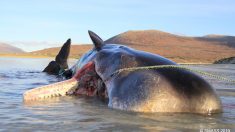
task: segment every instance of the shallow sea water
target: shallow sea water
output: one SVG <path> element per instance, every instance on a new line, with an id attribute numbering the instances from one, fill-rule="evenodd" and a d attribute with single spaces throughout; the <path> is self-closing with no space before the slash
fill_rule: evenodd
<path id="1" fill-rule="evenodd" d="M 223 113 L 209 116 L 193 114 L 159 113 L 153 113 L 149 114 L 143 113 L 127 112 L 108 108 L 104 102 L 95 98 L 81 97 L 72 97 L 68 96 L 64 97 L 57 97 L 31 104 L 24 104 L 22 97 L 23 92 L 36 87 L 60 81 L 62 79 L 55 76 L 46 74 L 41 72 L 44 67 L 48 64 L 51 59 L 40 59 L 36 58 L 32 59 L 20 58 L 0 58 L 0 131 L 186 131 L 204 132 L 207 131 L 225 131 L 230 132 L 235 131 L 235 85 L 228 82 L 216 80 L 217 79 L 206 78 L 214 87 L 222 100 L 223 108 Z M 190 65 L 191 68 L 212 73 L 230 78 L 235 80 L 235 65 Z M 71 60 L 71 66 L 76 60 Z"/>

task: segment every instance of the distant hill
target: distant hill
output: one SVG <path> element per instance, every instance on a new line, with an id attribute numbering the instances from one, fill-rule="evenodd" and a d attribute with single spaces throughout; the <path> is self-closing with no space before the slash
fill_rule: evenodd
<path id="1" fill-rule="evenodd" d="M 2 54 L 6 54 L 19 53 L 23 53 L 25 52 L 21 49 L 10 45 L 5 43 L 0 43 L 0 53 Z"/>
<path id="2" fill-rule="evenodd" d="M 203 37 L 196 37 L 197 39 L 211 42 L 219 42 L 219 44 L 225 45 L 235 48 L 235 36 L 230 36 L 220 35 L 216 35 L 212 34 L 214 35 L 207 35 Z"/>
<path id="3" fill-rule="evenodd" d="M 77 58 L 78 58 L 83 54 L 92 48 L 92 45 L 90 44 L 83 44 L 79 45 L 72 45 L 70 51 L 70 57 Z M 52 56 L 56 56 L 58 53 L 61 47 L 53 47 L 55 48 L 50 48 L 36 51 L 30 52 L 30 54 L 37 55 Z"/>
<path id="4" fill-rule="evenodd" d="M 122 33 L 111 38 L 105 41 L 107 43 L 120 43 L 118 44 L 124 43 L 127 45 L 136 49 L 147 51 L 152 53 L 159 54 L 165 57 L 172 59 L 177 62 L 187 63 L 192 62 L 211 63 L 222 58 L 226 58 L 228 57 L 235 56 L 235 36 L 229 36 L 213 35 L 213 38 L 211 35 L 202 37 L 193 37 L 181 36 L 168 33 L 156 30 L 146 30 L 144 31 L 130 31 Z"/>
<path id="5" fill-rule="evenodd" d="M 212 63 L 216 60 L 233 56 L 235 56 L 235 37 L 233 36 L 213 35 L 209 35 L 201 37 L 193 37 L 181 36 L 156 30 L 145 30 L 143 31 L 128 31 L 115 36 L 105 41 L 106 44 L 110 43 L 123 44 L 132 47 L 136 49 L 145 51 L 161 55 L 165 57 L 173 60 L 177 62 L 186 63 Z M 73 45 L 71 48 L 71 57 L 78 57 L 87 51 L 92 48 L 92 45 L 85 44 L 87 45 Z M 54 56 L 58 53 L 60 47 L 55 48 L 51 48 L 33 52 L 31 54 L 45 55 Z"/>

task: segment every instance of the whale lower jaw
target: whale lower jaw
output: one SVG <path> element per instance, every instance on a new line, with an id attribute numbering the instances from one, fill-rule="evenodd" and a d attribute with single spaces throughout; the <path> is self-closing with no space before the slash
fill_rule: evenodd
<path id="1" fill-rule="evenodd" d="M 27 91 L 23 94 L 23 98 L 24 102 L 26 102 L 45 99 L 55 97 L 69 95 L 78 95 L 97 96 L 107 98 L 106 89 L 106 88 L 103 81 L 102 80 L 98 75 L 95 70 L 95 67 L 94 62 L 88 62 L 87 64 L 77 71 L 77 72 L 71 79 L 60 82 L 55 83 L 39 87 Z"/>

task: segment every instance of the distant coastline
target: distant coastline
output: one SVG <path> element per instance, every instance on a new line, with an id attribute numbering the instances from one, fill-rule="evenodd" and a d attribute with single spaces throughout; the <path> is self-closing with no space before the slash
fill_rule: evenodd
<path id="1" fill-rule="evenodd" d="M 24 53 L 26 54 L 0 54 L 0 57 L 6 57 L 19 58 L 54 58 L 54 56 L 49 56 L 39 55 L 35 55 Z"/>
<path id="2" fill-rule="evenodd" d="M 127 31 L 112 37 L 103 42 L 106 44 L 120 44 L 139 50 L 148 52 L 159 55 L 174 61 L 178 63 L 185 64 L 212 64 L 219 60 L 230 57 L 235 56 L 235 36 L 217 35 L 209 35 L 198 37 L 181 36 L 157 30 L 140 30 L 136 31 Z M 53 47 L 35 51 L 29 52 L 24 52 L 17 50 L 19 48 L 9 45 L 11 44 L 0 43 L 0 56 L 23 58 L 54 58 L 58 53 L 60 49 L 63 44 L 61 41 L 61 45 L 57 47 Z M 92 44 L 72 44 L 70 50 L 70 58 L 74 58 L 76 59 L 80 57 L 85 53 L 93 48 Z M 227 62 L 226 60 L 222 62 Z"/>
<path id="3" fill-rule="evenodd" d="M 56 57 L 54 56 L 40 55 L 36 55 L 28 53 L 25 53 L 21 54 L 0 54 L 0 57 L 4 57 L 17 58 L 49 58 L 53 59 Z M 192 61 L 188 60 L 188 62 L 184 62 L 176 61 L 177 63 L 185 65 L 191 65 L 206 64 L 212 64 L 214 63 L 206 62 L 200 62 Z M 73 56 L 68 58 L 72 59 L 77 59 L 80 57 L 76 57 Z"/>
<path id="4" fill-rule="evenodd" d="M 37 53 L 37 55 L 29 53 L 24 53 L 20 54 L 16 53 L 18 54 L 0 54 L 0 57 L 18 58 L 49 58 L 53 59 L 56 57 L 52 55 L 51 56 L 45 55 L 38 55 Z M 216 62 L 218 61 L 212 62 L 207 62 L 195 61 L 188 59 L 190 60 L 184 60 L 183 62 L 181 61 L 177 61 L 177 58 L 171 58 L 172 60 L 176 60 L 175 62 L 179 63 L 177 64 L 188 65 L 200 65 L 215 64 L 232 64 L 230 63 L 225 63 L 227 62 L 221 63 Z M 79 59 L 79 55 L 78 57 L 72 56 L 68 58 L 73 59 Z M 229 58 L 233 58 L 235 57 L 231 57 Z M 223 60 L 222 58 L 221 60 Z"/>

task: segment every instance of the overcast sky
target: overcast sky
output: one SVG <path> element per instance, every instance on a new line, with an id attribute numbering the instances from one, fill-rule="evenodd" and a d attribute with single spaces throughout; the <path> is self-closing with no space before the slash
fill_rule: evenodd
<path id="1" fill-rule="evenodd" d="M 140 30 L 155 29 L 178 34 L 182 34 L 190 36 L 200 36 L 208 34 L 218 34 L 235 35 L 235 0 L 163 0 L 0 0 L 0 42 L 8 42 L 25 50 L 28 51 L 54 46 L 60 46 L 67 38 L 71 38 L 73 43 L 92 43 L 88 37 L 87 30 L 92 30 L 98 34 L 104 39 L 107 39 L 113 36 L 128 30 Z"/>

